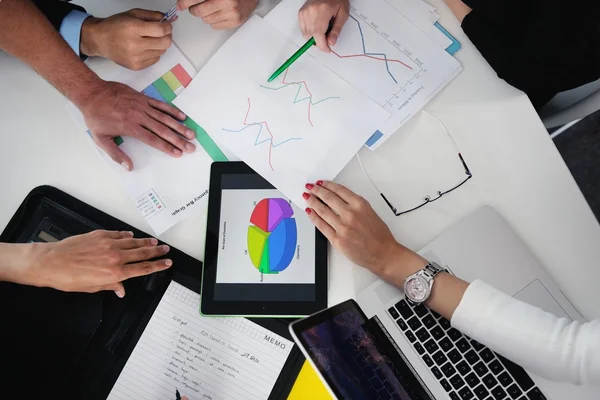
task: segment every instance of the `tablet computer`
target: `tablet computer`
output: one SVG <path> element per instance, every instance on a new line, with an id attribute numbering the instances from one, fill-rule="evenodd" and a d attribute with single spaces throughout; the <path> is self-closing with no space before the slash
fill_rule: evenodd
<path id="1" fill-rule="evenodd" d="M 293 204 L 267 181 L 243 162 L 212 163 L 210 184 L 207 228 L 200 311 L 203 315 L 270 316 L 306 316 L 327 307 L 327 240 L 313 225 L 303 210 Z"/>

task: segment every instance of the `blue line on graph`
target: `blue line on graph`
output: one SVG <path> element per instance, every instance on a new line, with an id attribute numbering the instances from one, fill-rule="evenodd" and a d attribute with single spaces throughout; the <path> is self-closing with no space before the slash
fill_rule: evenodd
<path id="1" fill-rule="evenodd" d="M 350 17 L 351 18 L 357 23 L 358 27 L 361 37 L 363 52 L 364 54 L 374 56 L 381 56 L 384 58 L 386 67 L 388 73 L 395 83 L 398 83 L 394 76 L 392 74 L 389 68 L 389 65 L 387 57 L 385 53 L 371 53 L 367 52 L 365 45 L 365 41 L 363 33 L 360 22 L 353 16 L 351 14 Z"/>
<path id="2" fill-rule="evenodd" d="M 302 138 L 289 138 L 279 143 L 275 144 L 272 138 L 270 137 L 266 139 L 259 141 L 264 125 L 259 123 L 252 123 L 238 130 L 233 130 L 222 128 L 223 131 L 235 133 L 241 132 L 253 126 L 260 126 L 257 137 L 256 137 L 254 145 L 257 146 L 270 141 L 272 143 L 272 147 L 277 147 L 290 141 L 297 140 L 302 140 Z"/>

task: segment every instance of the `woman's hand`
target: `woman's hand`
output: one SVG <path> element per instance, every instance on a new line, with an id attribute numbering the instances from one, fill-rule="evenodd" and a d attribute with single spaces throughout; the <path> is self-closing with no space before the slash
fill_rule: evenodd
<path id="1" fill-rule="evenodd" d="M 345 187 L 336 183 L 324 181 L 319 181 L 315 184 L 310 183 L 306 185 L 308 192 L 303 194 L 308 206 L 306 211 L 310 219 L 316 226 L 329 240 L 335 248 L 343 252 L 351 261 L 368 269 L 385 279 L 394 283 L 403 283 L 405 277 L 425 266 L 427 262 L 418 255 L 398 243 L 387 226 L 375 212 L 368 202 Z"/>
<path id="2" fill-rule="evenodd" d="M 308 0 L 299 11 L 299 23 L 302 34 L 307 39 L 314 37 L 318 48 L 326 52 L 331 52 L 330 46 L 335 45 L 343 27 L 349 17 L 350 8 L 350 4 L 349 0 Z M 332 27 L 329 33 L 327 33 L 331 21 Z"/>
<path id="3" fill-rule="evenodd" d="M 96 292 L 104 290 L 113 290 L 120 298 L 126 294 L 122 281 L 135 277 L 146 275 L 169 268 L 172 264 L 171 260 L 146 261 L 153 258 L 164 256 L 170 250 L 167 245 L 158 246 L 158 242 L 155 238 L 135 239 L 132 232 L 108 231 L 96 231 L 72 237 L 58 242 L 21 245 L 30 246 L 28 254 L 28 262 L 13 282 L 43 287 L 50 287 L 67 292 Z"/>

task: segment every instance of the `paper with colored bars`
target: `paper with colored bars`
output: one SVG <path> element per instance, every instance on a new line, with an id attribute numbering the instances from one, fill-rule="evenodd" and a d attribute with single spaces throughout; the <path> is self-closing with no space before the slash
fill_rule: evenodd
<path id="1" fill-rule="evenodd" d="M 293 346 L 292 342 L 244 318 L 227 317 L 221 318 L 200 316 L 198 312 L 200 295 L 172 281 L 108 396 L 108 400 L 154 399 L 174 399 L 176 390 L 191 400 L 211 399 L 216 400 L 244 399 L 261 400 L 268 398 Z"/>
<path id="2" fill-rule="evenodd" d="M 436 42 L 384 0 L 352 0 L 350 17 L 346 23 L 331 53 L 325 53 L 315 47 L 306 52 L 390 113 L 390 118 L 375 129 L 365 143 L 369 148 L 375 149 L 394 133 L 447 85 L 462 69 L 461 64 Z M 300 46 L 305 42 L 298 25 L 298 10 L 306 0 L 287 0 L 282 2 L 265 17 L 266 21 Z"/>
<path id="3" fill-rule="evenodd" d="M 255 14 L 230 38 L 203 68 L 188 87 L 174 102 L 181 109 L 203 126 L 215 140 L 233 152 L 302 209 L 306 207 L 302 195 L 306 183 L 322 179 L 331 180 L 344 168 L 372 133 L 389 117 L 389 113 L 370 100 L 332 72 L 318 63 L 311 57 L 301 57 L 283 74 L 273 82 L 267 83 L 267 77 L 299 48 Z"/>
<path id="4" fill-rule="evenodd" d="M 188 117 L 183 123 L 196 132 L 196 140 L 191 141 L 196 145 L 195 153 L 185 153 L 179 158 L 173 158 L 129 136 L 115 138 L 115 142 L 132 160 L 134 167 L 132 171 L 127 171 L 113 160 L 90 140 L 99 153 L 124 186 L 125 190 L 139 211 L 156 235 L 161 234 L 178 222 L 190 216 L 205 212 L 208 198 L 210 167 L 212 161 L 222 161 L 228 158 L 203 129 Z M 171 103 L 184 88 L 189 85 L 195 72 L 193 67 L 174 44 L 161 58 L 159 62 L 142 71 L 131 71 L 106 60 L 91 60 L 90 66 L 96 70 L 103 79 L 121 82 L 157 100 Z M 82 115 L 74 105 L 70 103 L 66 107 L 75 119 L 82 127 L 83 132 L 88 131 Z"/>

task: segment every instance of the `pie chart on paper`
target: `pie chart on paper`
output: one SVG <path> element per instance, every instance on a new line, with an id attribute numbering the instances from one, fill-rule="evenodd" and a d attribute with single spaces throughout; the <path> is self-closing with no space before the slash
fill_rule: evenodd
<path id="1" fill-rule="evenodd" d="M 297 228 L 296 221 L 293 217 L 294 213 L 290 204 L 282 198 L 266 198 L 257 203 L 250 217 L 251 224 L 248 228 L 247 241 L 250 259 L 255 268 L 262 274 L 277 274 L 288 268 L 294 257 L 297 243 Z"/>

